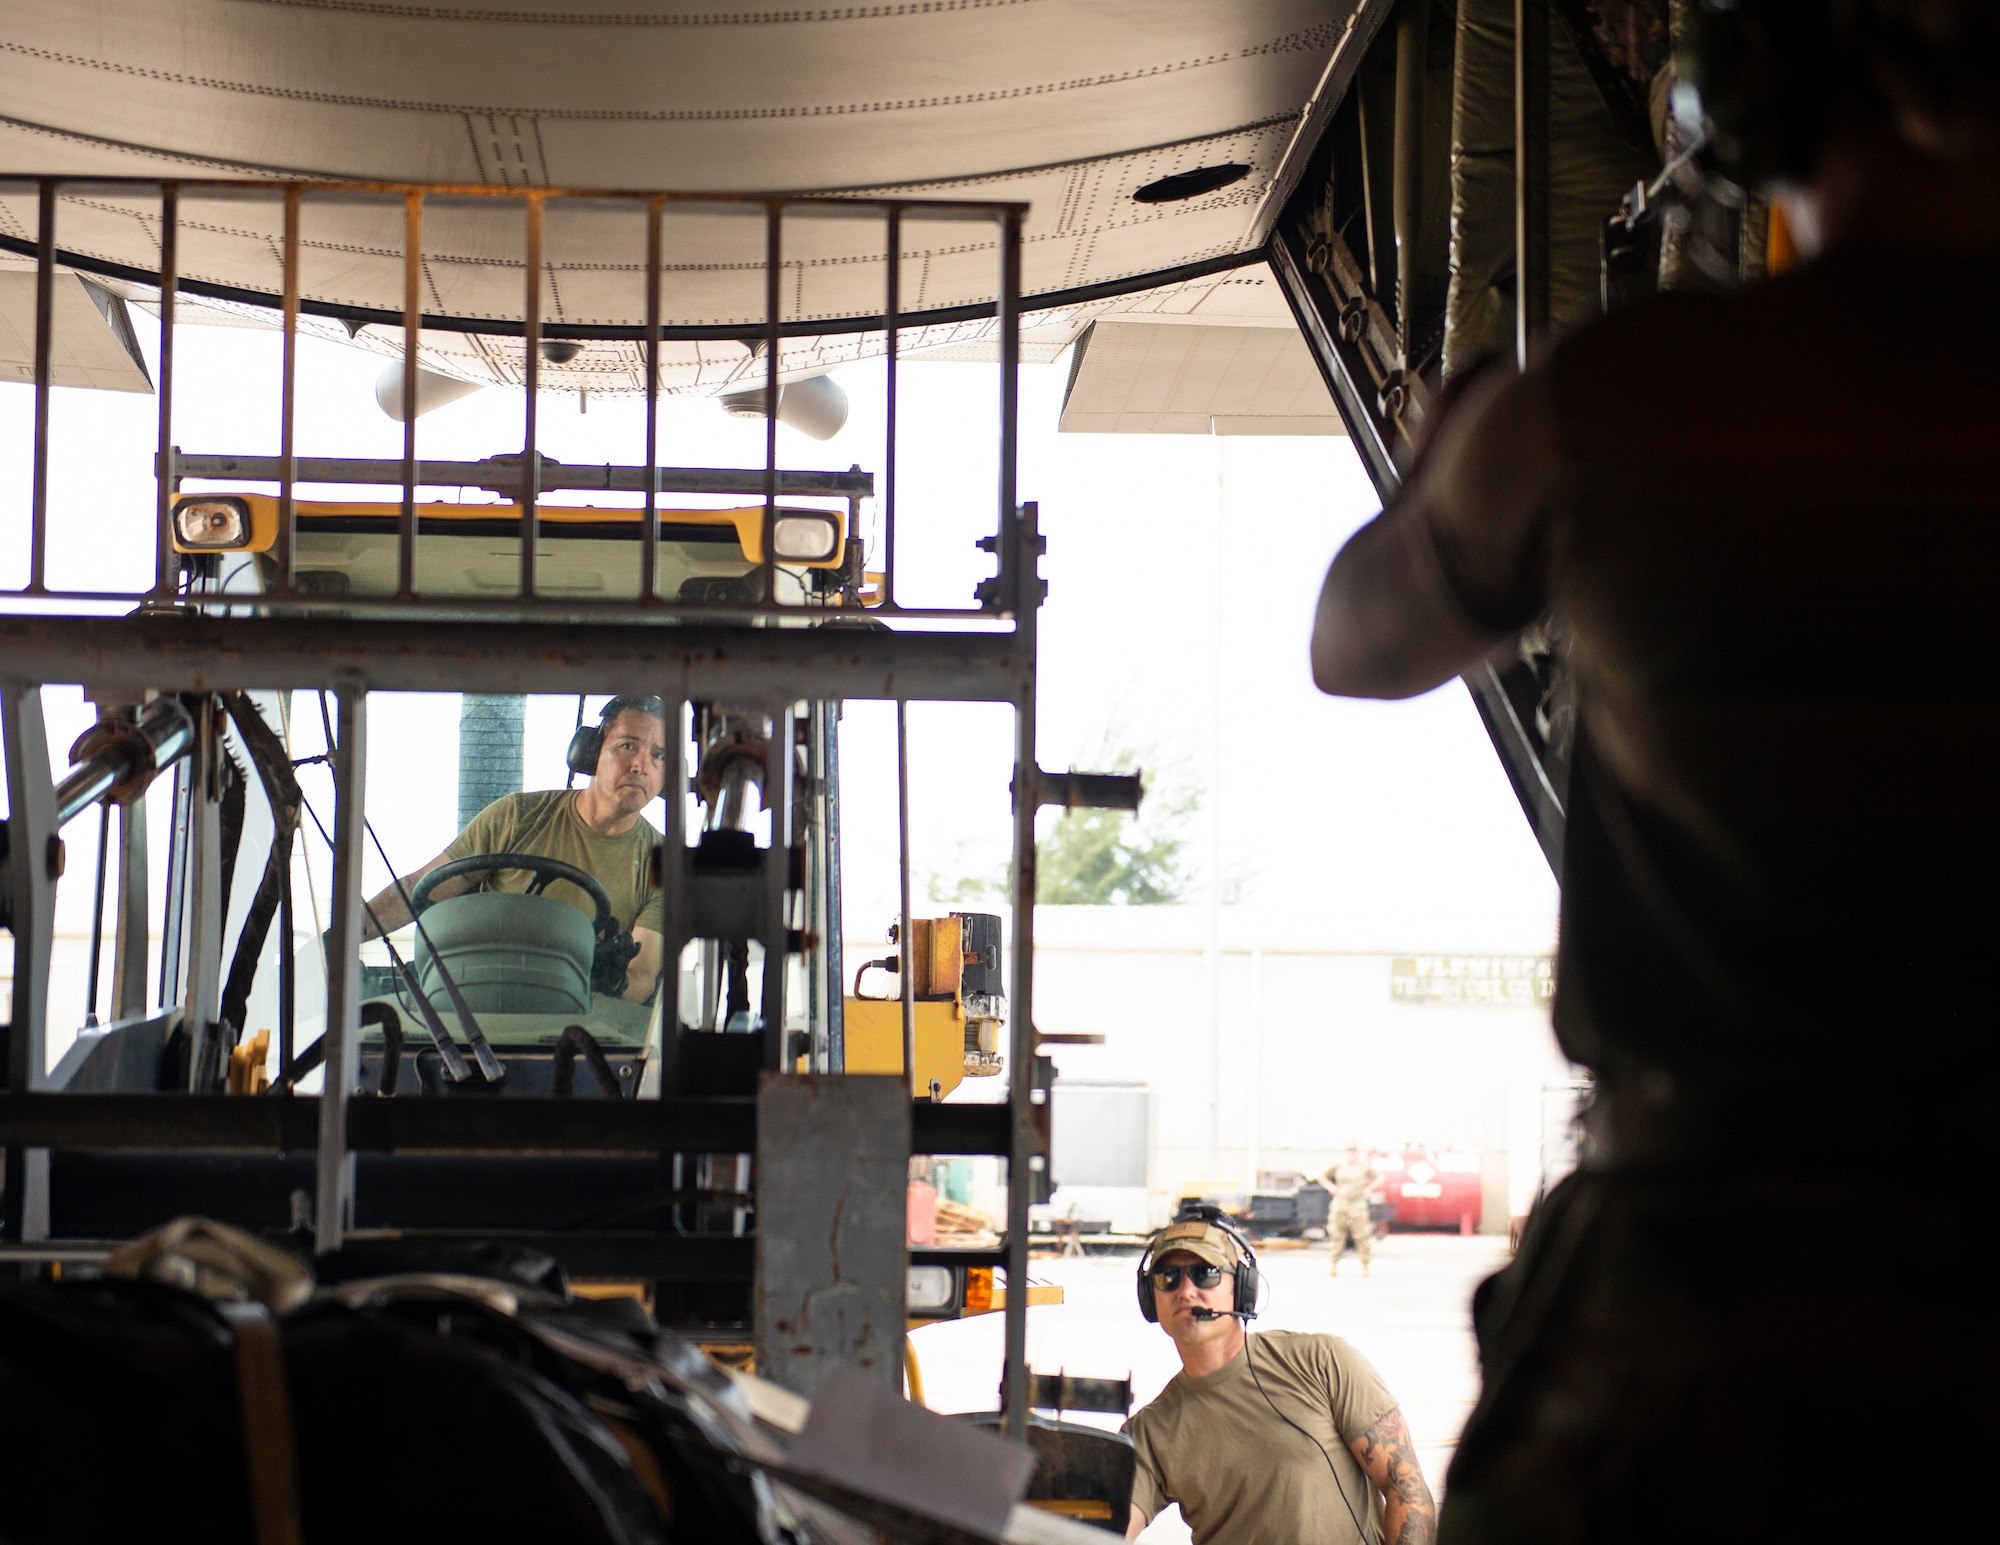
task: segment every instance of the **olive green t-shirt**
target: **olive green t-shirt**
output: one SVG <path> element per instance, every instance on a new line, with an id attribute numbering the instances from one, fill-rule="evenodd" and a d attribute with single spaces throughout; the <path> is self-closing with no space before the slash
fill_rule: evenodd
<path id="1" fill-rule="evenodd" d="M 1132 1502 L 1149 1521 L 1171 1501 L 1179 1504 L 1197 1545 L 1364 1545 L 1357 1519 L 1379 1539 L 1382 1519 L 1373 1488 L 1348 1446 L 1398 1404 L 1368 1361 L 1348 1343 L 1328 1335 L 1273 1330 L 1249 1336 L 1244 1352 L 1218 1372 L 1199 1379 L 1181 1373 L 1124 1425 L 1138 1452 Z"/>
<path id="2" fill-rule="evenodd" d="M 651 882 L 651 854 L 663 834 L 642 816 L 631 830 L 617 837 L 605 837 L 592 830 L 577 813 L 575 790 L 516 793 L 493 802 L 471 821 L 444 851 L 448 860 L 475 855 L 513 852 L 553 858 L 588 872 L 604 886 L 620 928 L 640 927 L 658 934 L 664 930 L 662 896 Z M 496 870 L 470 876 L 478 890 L 524 892 L 535 877 L 524 870 Z M 557 879 L 546 891 L 595 919 L 595 906 L 579 887 Z"/>

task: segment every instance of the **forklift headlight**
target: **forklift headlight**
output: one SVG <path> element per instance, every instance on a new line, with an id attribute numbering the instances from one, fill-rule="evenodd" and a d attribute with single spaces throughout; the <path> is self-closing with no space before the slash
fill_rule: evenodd
<path id="1" fill-rule="evenodd" d="M 201 497 L 180 500 L 174 509 L 175 530 L 181 544 L 188 548 L 207 550 L 239 548 L 248 545 L 251 537 L 251 522 L 247 504 L 241 499 L 226 497 Z"/>
<path id="2" fill-rule="evenodd" d="M 937 1265 L 920 1265 L 907 1268 L 906 1312 L 911 1315 L 948 1315 L 956 1306 L 956 1286 L 952 1267 Z"/>
<path id="3" fill-rule="evenodd" d="M 832 516 L 793 512 L 780 515 L 774 523 L 773 542 L 776 558 L 783 562 L 822 562 L 835 556 L 839 549 L 840 531 L 838 524 Z"/>

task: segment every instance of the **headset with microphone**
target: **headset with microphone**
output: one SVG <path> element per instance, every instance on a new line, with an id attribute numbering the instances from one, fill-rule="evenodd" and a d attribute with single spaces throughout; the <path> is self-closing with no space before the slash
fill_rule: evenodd
<path id="1" fill-rule="evenodd" d="M 1167 1252 L 1184 1247 L 1183 1241 L 1194 1236 L 1185 1233 L 1176 1240 L 1166 1237 L 1177 1226 L 1189 1222 L 1211 1226 L 1228 1236 L 1238 1247 L 1238 1259 L 1233 1271 L 1233 1307 L 1226 1311 L 1197 1307 L 1193 1312 L 1195 1319 L 1207 1321 L 1233 1316 L 1246 1323 L 1257 1316 L 1264 1283 L 1250 1242 L 1221 1209 L 1209 1203 L 1184 1203 L 1172 1223 L 1149 1243 L 1139 1263 L 1137 1282 L 1140 1312 L 1147 1323 L 1159 1323 L 1150 1275 L 1154 1258 L 1163 1245 Z M 1279 1419 L 1306 1438 L 1322 1456 L 1358 1538 L 1370 1545 L 1375 1545 L 1375 1537 L 1352 1503 L 1332 1455 L 1312 1432 L 1284 1412 L 1265 1387 L 1251 1350 L 1251 1337 L 1246 1335 L 1244 1349 L 1245 1362 L 1261 1397 Z"/>
<path id="2" fill-rule="evenodd" d="M 1159 1323 L 1150 1276 L 1153 1259 L 1163 1244 L 1168 1251 L 1182 1247 L 1180 1241 L 1164 1237 L 1177 1225 L 1193 1222 L 1211 1226 L 1226 1234 L 1238 1247 L 1238 1260 L 1233 1269 L 1233 1307 L 1227 1311 L 1198 1308 L 1194 1311 L 1198 1319 L 1214 1319 L 1232 1315 L 1247 1322 L 1257 1316 L 1263 1285 L 1254 1250 L 1221 1209 L 1208 1203 L 1185 1203 L 1167 1230 L 1149 1243 L 1140 1260 L 1137 1275 L 1137 1293 L 1142 1317 L 1149 1323 Z"/>
<path id="3" fill-rule="evenodd" d="M 571 773 L 588 777 L 594 776 L 609 728 L 622 713 L 635 712 L 663 719 L 664 711 L 660 697 L 613 696 L 604 706 L 595 725 L 577 725 L 565 754 L 565 765 Z"/>

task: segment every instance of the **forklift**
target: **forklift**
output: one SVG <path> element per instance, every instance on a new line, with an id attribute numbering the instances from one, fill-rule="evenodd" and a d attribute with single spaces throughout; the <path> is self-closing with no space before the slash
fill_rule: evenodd
<path id="1" fill-rule="evenodd" d="M 530 392 L 522 451 L 468 463 L 401 462 L 294 456 L 296 243 L 273 301 L 286 323 L 281 454 L 186 453 L 170 440 L 176 278 L 170 238 L 157 283 L 163 323 L 155 583 L 140 597 L 49 590 L 49 608 L 0 615 L 8 815 L 1 913 L 17 963 L 0 1127 L 6 1158 L 0 1260 L 31 1283 L 8 1332 L 63 1333 L 82 1356 L 137 1314 L 192 1314 L 240 1388 L 225 1417 L 243 1430 L 247 1522 L 224 1507 L 218 1533 L 273 1540 L 339 1516 L 324 1479 L 352 1462 L 352 1445 L 311 1436 L 358 1399 L 347 1372 L 373 1366 L 389 1397 L 449 1422 L 432 1395 L 473 1345 L 482 1379 L 511 1358 L 568 1392 L 515 1393 L 516 1416 L 546 1429 L 555 1409 L 609 1460 L 572 1464 L 597 1519 L 633 1518 L 629 1538 L 708 1511 L 722 1537 L 848 1539 L 859 1520 L 901 1538 L 1053 1539 L 1124 1517 L 1131 1463 L 1034 1416 L 1025 1340 L 1027 1263 L 1027 1207 L 1047 1194 L 1049 1064 L 1032 1029 L 1033 819 L 1043 804 L 1137 803 L 1137 779 L 1044 773 L 1034 759 L 1037 517 L 1014 493 L 1011 392 L 1003 419 L 993 573 L 967 608 L 899 607 L 892 543 L 870 573 L 858 521 L 873 475 L 779 468 L 705 469 L 636 465 L 566 468 L 534 444 L 535 305 L 517 323 Z M 583 694 L 608 690 L 657 701 L 668 735 L 665 830 L 651 863 L 663 913 L 662 989 L 628 1002 L 599 970 L 618 929 L 594 877 L 531 854 L 479 854 L 452 870 L 532 870 L 528 889 L 433 896 L 438 869 L 405 893 L 414 925 L 363 956 L 370 693 Z M 898 917 L 893 993 L 850 993 L 841 952 L 839 704 L 860 697 L 1009 702 L 1017 714 L 1014 916 Z M 48 963 L 65 822 L 114 808 L 112 1013 L 48 1066 Z M 988 1308 L 1007 1319 L 999 1437 L 902 1401 L 907 1320 Z M 909 1248 L 905 1191 L 912 1156 L 1004 1156 L 1010 1201 L 997 1249 Z M 305 829 L 330 855 L 322 1001 L 300 935 L 292 855 Z M 41 686 L 81 682 L 100 717 L 51 779 Z M 906 1433 L 946 1465 L 889 1477 L 852 1449 L 852 1432 Z M 164 915 L 150 904 L 144 792 L 173 780 Z M 1007 1078 L 1005 1104 L 946 1103 L 963 1076 Z M 300 498 L 297 488 L 402 486 L 401 502 Z M 488 1499 L 546 1495 L 478 1460 Z M 324 762 L 334 795 L 323 812 L 300 789 L 300 767 Z M 555 488 L 627 495 L 606 506 L 542 506 Z M 1018 205 L 984 209 L 1011 254 L 1021 238 Z M 291 209 L 325 189 L 273 184 L 249 192 Z M 51 212 L 37 246 L 45 288 L 59 265 Z M 436 486 L 484 489 L 489 503 L 420 501 Z M 148 1002 L 146 950 L 162 938 L 158 997 Z M 667 507 L 670 495 L 739 499 L 733 507 Z M 783 345 L 774 319 L 767 353 L 773 402 Z M 185 183 L 157 189 L 170 232 Z M 47 500 L 36 500 L 31 546 L 46 551 Z M 419 316 L 411 296 L 406 370 L 415 373 Z M 634 336 L 658 355 L 659 311 Z M 450 191 L 506 204 L 519 190 Z M 42 182 L 45 210 L 75 185 Z M 157 1392 L 166 1414 L 195 1384 Z M 368 1350 L 393 1329 L 401 1356 Z M 406 1503 L 438 1524 L 428 1493 Z"/>

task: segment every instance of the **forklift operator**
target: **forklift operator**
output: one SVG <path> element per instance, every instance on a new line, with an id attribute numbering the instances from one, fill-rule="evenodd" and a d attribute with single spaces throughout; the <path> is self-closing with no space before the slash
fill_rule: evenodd
<path id="1" fill-rule="evenodd" d="M 394 930 L 412 920 L 406 896 L 425 874 L 452 860 L 491 853 L 533 854 L 566 862 L 596 878 L 609 896 L 621 933 L 607 946 L 600 946 L 596 988 L 639 1003 L 649 999 L 659 978 L 663 945 L 662 899 L 651 878 L 653 852 L 663 836 L 641 813 L 663 790 L 669 760 L 659 700 L 613 697 L 595 728 L 579 731 L 570 753 L 572 769 L 592 772 L 585 788 L 510 794 L 488 806 L 436 857 L 371 899 L 363 920 L 364 938 Z M 431 894 L 435 901 L 475 890 L 523 892 L 535 878 L 527 871 L 500 869 L 441 881 Z M 594 916 L 593 904 L 577 886 L 557 880 L 548 893 Z"/>

